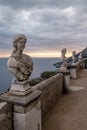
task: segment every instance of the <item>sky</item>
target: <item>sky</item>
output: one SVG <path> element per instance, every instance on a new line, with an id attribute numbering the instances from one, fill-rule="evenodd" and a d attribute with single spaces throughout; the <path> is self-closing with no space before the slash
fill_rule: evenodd
<path id="1" fill-rule="evenodd" d="M 64 48 L 68 49 L 67 50 L 67 57 L 68 55 L 69 57 L 74 49 L 77 53 L 78 52 L 85 48 L 87 43 L 87 0 L 37 0 L 0 0 L 0 57 L 6 57 L 10 56 L 13 48 L 13 40 L 15 35 L 18 34 L 24 34 L 27 38 L 27 42 L 26 47 L 24 51 L 24 53 L 28 54 L 33 57 L 60 57 L 61 55 L 61 50 Z"/>

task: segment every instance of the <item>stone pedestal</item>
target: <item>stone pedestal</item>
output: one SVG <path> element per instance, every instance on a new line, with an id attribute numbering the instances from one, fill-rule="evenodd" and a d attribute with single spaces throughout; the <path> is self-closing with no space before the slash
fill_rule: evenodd
<path id="1" fill-rule="evenodd" d="M 37 90 L 33 90 L 31 93 L 27 94 L 24 96 L 20 95 L 22 96 L 13 95 L 15 94 L 11 95 L 13 94 L 9 92 L 3 93 L 5 94 L 0 95 L 0 101 L 6 101 L 10 103 L 11 105 L 12 103 L 14 108 L 13 111 L 13 118 L 14 130 L 41 130 L 41 103 L 39 99 L 40 99 L 39 97 L 41 93 L 41 92 Z"/>
<path id="2" fill-rule="evenodd" d="M 63 75 L 63 86 L 62 93 L 64 93 L 65 94 L 70 92 L 70 88 L 69 90 L 70 86 L 70 72 L 65 66 L 61 66 L 59 70 Z"/>
<path id="3" fill-rule="evenodd" d="M 63 74 L 63 89 L 62 93 L 64 93 L 65 94 L 70 92 L 70 72 L 67 70 L 66 72 L 62 72 Z"/>
<path id="4" fill-rule="evenodd" d="M 71 65 L 70 70 L 70 74 L 71 78 L 76 79 L 77 79 L 77 67 L 75 65 Z"/>
<path id="5" fill-rule="evenodd" d="M 29 80 L 20 82 L 20 81 L 15 80 L 13 79 L 10 90 L 10 94 L 21 96 L 27 95 L 28 94 L 32 92 L 32 90 L 30 86 L 29 85 Z"/>
<path id="6" fill-rule="evenodd" d="M 21 106 L 14 105 L 13 119 L 14 121 L 14 130 L 41 130 L 41 104 L 39 100 L 36 100 L 34 101 L 29 105 L 25 107 Z"/>
<path id="7" fill-rule="evenodd" d="M 67 68 L 63 65 L 61 65 L 61 68 L 60 66 L 59 71 L 63 73 L 63 72 L 67 72 Z"/>

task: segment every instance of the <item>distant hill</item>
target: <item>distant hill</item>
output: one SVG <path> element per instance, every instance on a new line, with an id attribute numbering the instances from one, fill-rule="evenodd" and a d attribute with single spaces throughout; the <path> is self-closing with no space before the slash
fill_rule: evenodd
<path id="1" fill-rule="evenodd" d="M 87 47 L 80 52 L 76 54 L 76 58 L 78 61 L 78 57 L 81 52 L 82 54 L 82 58 L 87 58 Z M 59 68 L 62 64 L 62 62 L 58 62 L 53 64 L 56 68 Z M 72 56 L 68 58 L 67 59 L 67 63 L 73 62 L 72 61 Z"/>

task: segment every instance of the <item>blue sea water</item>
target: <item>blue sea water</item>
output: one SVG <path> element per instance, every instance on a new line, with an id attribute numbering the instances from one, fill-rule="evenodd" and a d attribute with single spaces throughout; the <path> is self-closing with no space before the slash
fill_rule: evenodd
<path id="1" fill-rule="evenodd" d="M 57 69 L 52 65 L 55 63 L 61 60 L 58 58 L 33 58 L 34 67 L 33 69 L 32 76 L 31 74 L 30 79 L 33 78 L 38 78 L 43 71 L 49 71 L 53 70 L 53 71 Z M 0 58 L 0 93 L 5 91 L 11 86 L 11 82 L 13 78 L 13 76 L 8 70 L 6 64 L 7 66 L 7 60 L 9 59 L 5 58 Z"/>

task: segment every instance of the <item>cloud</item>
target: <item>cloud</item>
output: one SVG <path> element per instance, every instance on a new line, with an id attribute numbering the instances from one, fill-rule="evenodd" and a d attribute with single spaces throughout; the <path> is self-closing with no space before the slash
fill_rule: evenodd
<path id="1" fill-rule="evenodd" d="M 18 0 L 17 2 L 10 0 L 0 0 L 0 51 L 2 50 L 11 51 L 12 44 L 14 35 L 20 33 L 22 33 L 26 35 L 28 39 L 26 51 L 35 52 L 41 51 L 42 52 L 50 51 L 54 51 L 62 49 L 64 47 L 69 48 L 71 51 L 74 48 L 78 50 L 86 46 L 87 36 L 87 13 L 86 15 L 87 7 L 86 9 L 87 1 L 85 0 L 79 0 L 75 1 L 71 0 L 64 1 L 66 0 Z"/>

